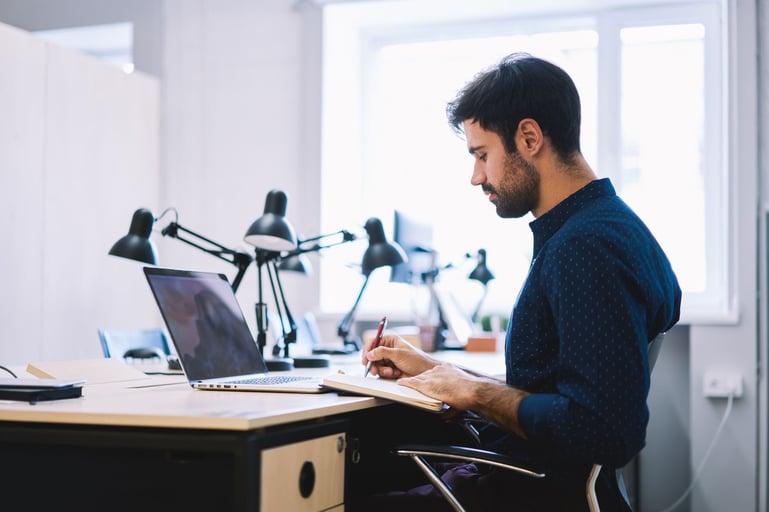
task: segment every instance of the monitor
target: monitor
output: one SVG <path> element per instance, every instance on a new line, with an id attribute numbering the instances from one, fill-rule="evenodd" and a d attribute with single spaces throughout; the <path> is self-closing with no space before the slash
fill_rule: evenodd
<path id="1" fill-rule="evenodd" d="M 392 267 L 390 281 L 395 282 L 414 284 L 424 283 L 424 276 L 435 269 L 433 238 L 433 226 L 428 222 L 420 220 L 399 210 L 394 210 L 394 219 L 393 240 L 402 247 L 408 257 L 408 261 Z"/>

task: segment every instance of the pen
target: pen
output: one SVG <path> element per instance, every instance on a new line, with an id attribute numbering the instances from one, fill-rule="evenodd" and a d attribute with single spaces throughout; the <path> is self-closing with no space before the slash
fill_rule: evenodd
<path id="1" fill-rule="evenodd" d="M 378 346 L 380 342 L 385 328 L 387 324 L 387 318 L 385 315 L 381 320 L 378 327 L 376 335 L 370 349 L 374 349 Z M 372 361 L 369 361 L 366 366 L 364 374 L 364 379 L 368 374 L 372 365 Z"/>

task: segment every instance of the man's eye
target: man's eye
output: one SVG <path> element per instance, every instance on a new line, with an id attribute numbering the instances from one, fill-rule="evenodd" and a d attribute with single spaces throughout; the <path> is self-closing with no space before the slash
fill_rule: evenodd
<path id="1" fill-rule="evenodd" d="M 487 154 L 484 153 L 479 155 L 479 160 L 486 162 L 487 158 Z"/>

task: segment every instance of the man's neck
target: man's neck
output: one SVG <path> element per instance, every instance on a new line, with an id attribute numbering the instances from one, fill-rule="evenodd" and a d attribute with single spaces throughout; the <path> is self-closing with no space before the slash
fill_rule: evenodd
<path id="1" fill-rule="evenodd" d="M 532 212 L 535 218 L 540 217 L 589 183 L 597 179 L 596 175 L 587 163 L 581 154 L 576 155 L 573 160 L 567 166 L 552 153 L 549 158 L 537 163 L 537 167 L 540 171 L 540 199 L 538 205 Z"/>

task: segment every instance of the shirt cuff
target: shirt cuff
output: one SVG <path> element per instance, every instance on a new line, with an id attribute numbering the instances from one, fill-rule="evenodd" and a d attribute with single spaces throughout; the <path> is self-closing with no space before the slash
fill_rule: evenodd
<path id="1" fill-rule="evenodd" d="M 518 421 L 521 427 L 528 439 L 533 440 L 541 437 L 549 433 L 547 419 L 554 407 L 558 395 L 554 394 L 532 394 L 527 396 L 520 402 L 518 410 Z"/>

